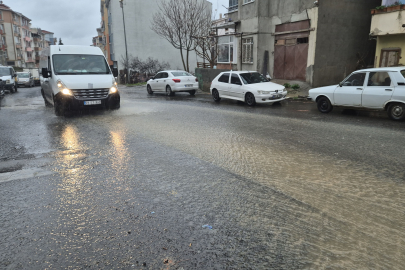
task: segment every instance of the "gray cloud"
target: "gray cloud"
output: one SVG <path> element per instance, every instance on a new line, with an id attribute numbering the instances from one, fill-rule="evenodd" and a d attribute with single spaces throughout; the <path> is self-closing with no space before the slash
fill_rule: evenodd
<path id="1" fill-rule="evenodd" d="M 92 42 L 92 37 L 96 36 L 97 34 L 96 28 L 100 27 L 101 18 L 100 9 L 100 0 L 71 0 L 67 1 L 59 0 L 3 0 L 3 3 L 15 11 L 20 13 L 32 20 L 31 23 L 33 27 L 37 27 L 54 33 L 54 37 L 61 37 L 64 44 L 69 45 L 90 45 Z"/>

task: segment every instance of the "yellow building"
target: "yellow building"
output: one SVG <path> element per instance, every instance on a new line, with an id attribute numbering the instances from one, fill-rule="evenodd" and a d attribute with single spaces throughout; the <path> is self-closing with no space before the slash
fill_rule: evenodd
<path id="1" fill-rule="evenodd" d="M 370 36 L 377 38 L 377 44 L 374 67 L 384 67 L 405 65 L 405 0 L 398 1 L 388 0 L 384 0 L 381 7 L 371 11 L 374 13 L 372 17 Z"/>

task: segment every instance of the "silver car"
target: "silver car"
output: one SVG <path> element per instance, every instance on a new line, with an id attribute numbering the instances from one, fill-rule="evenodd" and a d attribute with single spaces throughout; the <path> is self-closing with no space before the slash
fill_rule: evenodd
<path id="1" fill-rule="evenodd" d="M 33 77 L 31 73 L 27 72 L 17 72 L 17 82 L 19 87 L 22 86 L 28 87 L 32 87 L 35 86 L 34 78 Z"/>

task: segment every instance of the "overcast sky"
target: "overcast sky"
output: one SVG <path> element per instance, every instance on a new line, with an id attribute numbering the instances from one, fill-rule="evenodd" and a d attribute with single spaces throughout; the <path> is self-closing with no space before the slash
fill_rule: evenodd
<path id="1" fill-rule="evenodd" d="M 66 45 L 91 45 L 93 37 L 97 35 L 96 28 L 100 27 L 101 18 L 100 9 L 100 0 L 70 0 L 66 1 L 60 0 L 3 0 L 3 3 L 8 6 L 13 10 L 22 14 L 31 19 L 32 27 L 37 27 L 54 33 L 54 37 L 62 38 L 62 42 Z M 220 13 L 226 13 L 226 9 L 221 5 L 228 6 L 230 0 L 209 0 L 213 5 L 213 11 L 218 19 Z"/>

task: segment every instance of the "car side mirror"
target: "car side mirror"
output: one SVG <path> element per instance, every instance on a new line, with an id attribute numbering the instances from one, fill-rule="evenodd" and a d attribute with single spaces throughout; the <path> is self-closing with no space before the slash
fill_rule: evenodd
<path id="1" fill-rule="evenodd" d="M 49 76 L 50 78 L 49 73 L 47 68 L 42 68 L 42 73 L 41 71 L 43 78 L 49 78 Z"/>
<path id="2" fill-rule="evenodd" d="M 113 68 L 112 74 L 113 72 L 113 77 L 118 77 L 118 68 Z"/>

